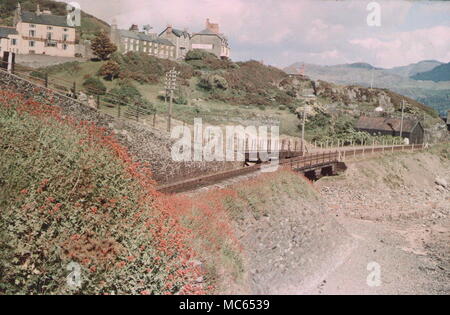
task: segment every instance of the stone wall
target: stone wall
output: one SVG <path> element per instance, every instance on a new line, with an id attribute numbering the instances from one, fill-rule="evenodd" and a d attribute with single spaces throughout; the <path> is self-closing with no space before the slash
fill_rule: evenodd
<path id="1" fill-rule="evenodd" d="M 15 91 L 23 94 L 29 98 L 44 98 L 51 99 L 54 104 L 62 109 L 62 113 L 80 120 L 92 122 L 115 133 L 120 142 L 129 149 L 130 153 L 140 161 L 149 163 L 153 172 L 155 180 L 160 184 L 167 183 L 225 170 L 239 167 L 239 163 L 211 162 L 174 162 L 171 157 L 171 148 L 173 143 L 167 133 L 149 127 L 149 126 L 129 120 L 117 119 L 109 115 L 100 112 L 82 103 L 11 74 L 4 71 L 0 71 L 0 88 Z"/>

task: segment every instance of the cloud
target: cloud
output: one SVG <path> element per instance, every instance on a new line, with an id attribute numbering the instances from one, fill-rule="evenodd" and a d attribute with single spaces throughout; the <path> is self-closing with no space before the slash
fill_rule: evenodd
<path id="1" fill-rule="evenodd" d="M 449 61 L 450 41 L 450 27 L 444 26 L 437 26 L 430 28 L 417 30 L 406 32 L 399 32 L 383 36 L 385 39 L 373 38 L 353 39 L 348 42 L 353 45 L 363 48 L 367 55 L 371 55 L 375 58 L 375 62 L 386 67 L 391 67 L 401 65 L 405 65 L 428 59 L 435 59 Z"/>
<path id="2" fill-rule="evenodd" d="M 78 0 L 83 9 L 111 22 L 114 17 L 124 29 L 133 23 L 141 25 L 150 24 L 157 31 L 162 31 L 167 24 L 180 28 L 188 28 L 192 33 L 204 29 L 205 18 L 209 18 L 220 25 L 221 30 L 226 34 L 230 41 L 233 59 L 238 60 L 252 59 L 261 60 L 274 65 L 285 66 L 298 61 L 310 63 L 332 63 L 365 61 L 381 67 L 388 67 L 428 59 L 437 59 L 449 63 L 450 39 L 450 2 L 418 1 L 378 0 L 381 6 L 382 27 L 369 27 L 366 22 L 368 1 L 272 0 L 82 0 Z"/>

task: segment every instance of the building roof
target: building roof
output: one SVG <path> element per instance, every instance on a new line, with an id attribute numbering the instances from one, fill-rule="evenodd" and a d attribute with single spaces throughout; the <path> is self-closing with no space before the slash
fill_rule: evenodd
<path id="1" fill-rule="evenodd" d="M 7 38 L 9 34 L 10 35 L 17 35 L 18 33 L 16 29 L 15 28 L 7 27 L 1 27 L 0 25 L 0 38 Z"/>
<path id="2" fill-rule="evenodd" d="M 172 32 L 178 37 L 184 36 L 186 37 L 190 37 L 190 36 L 189 32 L 173 28 Z"/>
<path id="3" fill-rule="evenodd" d="M 182 36 L 190 38 L 191 36 L 189 32 L 187 31 L 177 29 L 173 28 L 172 27 L 172 32 L 175 36 L 179 37 L 183 37 Z M 167 27 L 158 35 L 160 36 L 166 32 L 170 27 L 171 26 Z"/>
<path id="4" fill-rule="evenodd" d="M 373 130 L 386 131 L 396 131 L 400 132 L 401 128 L 401 119 L 396 118 L 374 117 L 361 116 L 356 124 L 357 129 Z M 403 124 L 403 131 L 412 131 L 416 126 L 419 122 L 414 120 L 408 119 L 404 119 Z"/>
<path id="5" fill-rule="evenodd" d="M 59 16 L 48 14 L 43 13 L 39 14 L 39 15 L 34 12 L 24 12 L 21 14 L 21 18 L 22 22 L 34 24 L 49 25 L 53 26 L 66 27 L 72 27 L 67 24 L 67 17 L 65 16 Z"/>
<path id="6" fill-rule="evenodd" d="M 193 36 L 198 35 L 212 35 L 217 36 L 221 38 L 223 37 L 222 35 L 215 32 L 209 29 L 205 29 L 200 32 L 194 34 Z"/>
<path id="7" fill-rule="evenodd" d="M 174 44 L 168 40 L 163 38 L 156 38 L 150 35 L 138 32 L 126 30 L 119 30 L 119 33 L 121 37 L 131 38 L 134 39 L 148 42 L 152 42 L 169 46 L 174 46 Z"/>

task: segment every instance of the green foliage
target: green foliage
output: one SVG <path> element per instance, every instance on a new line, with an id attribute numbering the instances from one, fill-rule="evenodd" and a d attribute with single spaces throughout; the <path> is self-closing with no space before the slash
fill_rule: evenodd
<path id="1" fill-rule="evenodd" d="M 57 74 L 63 72 L 64 72 L 70 75 L 74 75 L 78 73 L 81 69 L 81 63 L 77 61 L 72 61 L 74 62 L 68 62 L 55 65 L 41 68 L 39 68 L 31 72 L 30 75 L 39 78 L 44 79 L 46 73 L 50 76 L 53 74 Z"/>
<path id="2" fill-rule="evenodd" d="M 117 50 L 117 46 L 113 43 L 111 41 L 107 35 L 103 32 L 99 32 L 93 40 L 92 39 L 91 47 L 94 54 L 96 56 L 101 60 L 106 60 Z"/>
<path id="3" fill-rule="evenodd" d="M 186 54 L 185 61 L 199 60 L 203 60 L 209 57 L 213 57 L 216 59 L 218 59 L 215 55 L 211 53 L 204 50 L 196 49 L 192 49 L 194 50 L 191 50 Z"/>
<path id="4" fill-rule="evenodd" d="M 228 83 L 225 78 L 219 75 L 215 74 L 205 74 L 207 75 L 203 75 L 198 84 L 199 87 L 208 91 L 211 91 L 216 89 L 223 90 L 227 90 L 228 88 Z"/>
<path id="5" fill-rule="evenodd" d="M 102 66 L 99 70 L 98 74 L 102 76 L 106 79 L 111 81 L 118 77 L 120 73 L 121 68 L 119 64 L 113 60 L 109 60 L 104 64 Z"/>
<path id="6" fill-rule="evenodd" d="M 138 218 L 140 197 L 142 189 L 138 183 L 127 175 L 127 166 L 105 147 L 87 143 L 88 134 L 52 120 L 45 121 L 26 115 L 19 115 L 13 110 L 0 107 L 0 123 L 1 141 L 3 148 L 0 158 L 0 238 L 0 294 L 98 294 L 107 293 L 138 294 L 145 289 L 150 293 L 159 294 L 166 292 L 166 282 L 171 263 L 158 252 L 154 239 L 146 226 L 146 220 L 150 219 L 150 211 Z M 81 265 L 82 287 L 73 291 L 68 288 L 66 278 L 69 273 L 66 266 L 73 261 Z M 180 288 L 180 282 L 174 284 L 174 293 Z"/>
<path id="7" fill-rule="evenodd" d="M 134 106 L 132 105 L 138 104 L 143 107 L 152 111 L 153 107 L 150 102 L 146 100 L 135 86 L 128 80 L 121 80 L 116 87 L 112 89 L 109 93 L 112 96 L 107 101 L 114 104 L 122 105 L 129 105 Z"/>
<path id="8" fill-rule="evenodd" d="M 83 86 L 86 90 L 88 94 L 97 95 L 103 95 L 106 93 L 107 89 L 106 87 L 101 80 L 98 79 L 93 77 L 90 77 L 83 82 Z"/>
<path id="9" fill-rule="evenodd" d="M 125 79 L 131 79 L 141 83 L 147 83 L 154 84 L 160 82 L 167 72 L 175 68 L 180 74 L 180 79 L 190 79 L 193 75 L 193 68 L 185 64 L 180 64 L 170 60 L 157 58 L 143 53 L 130 52 L 124 55 L 117 53 L 113 54 L 111 58 L 113 60 L 119 64 L 121 68 L 120 74 L 120 78 Z"/>
<path id="10" fill-rule="evenodd" d="M 209 52 L 203 50 L 195 49 L 188 52 L 185 58 L 186 63 L 193 67 L 194 69 L 208 71 L 232 69 L 237 67 L 231 60 L 227 59 L 220 59 L 215 55 Z"/>

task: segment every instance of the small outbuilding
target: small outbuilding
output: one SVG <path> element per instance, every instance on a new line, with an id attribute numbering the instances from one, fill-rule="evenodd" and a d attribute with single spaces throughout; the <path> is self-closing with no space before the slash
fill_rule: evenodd
<path id="1" fill-rule="evenodd" d="M 397 118 L 373 117 L 361 116 L 356 124 L 355 129 L 359 131 L 363 131 L 368 133 L 372 135 L 387 135 L 399 137 L 402 132 L 402 138 L 409 138 L 409 143 L 414 144 L 422 144 L 424 140 L 424 129 L 421 123 L 418 121 L 410 119 L 404 119 L 402 128 L 402 120 Z"/>

